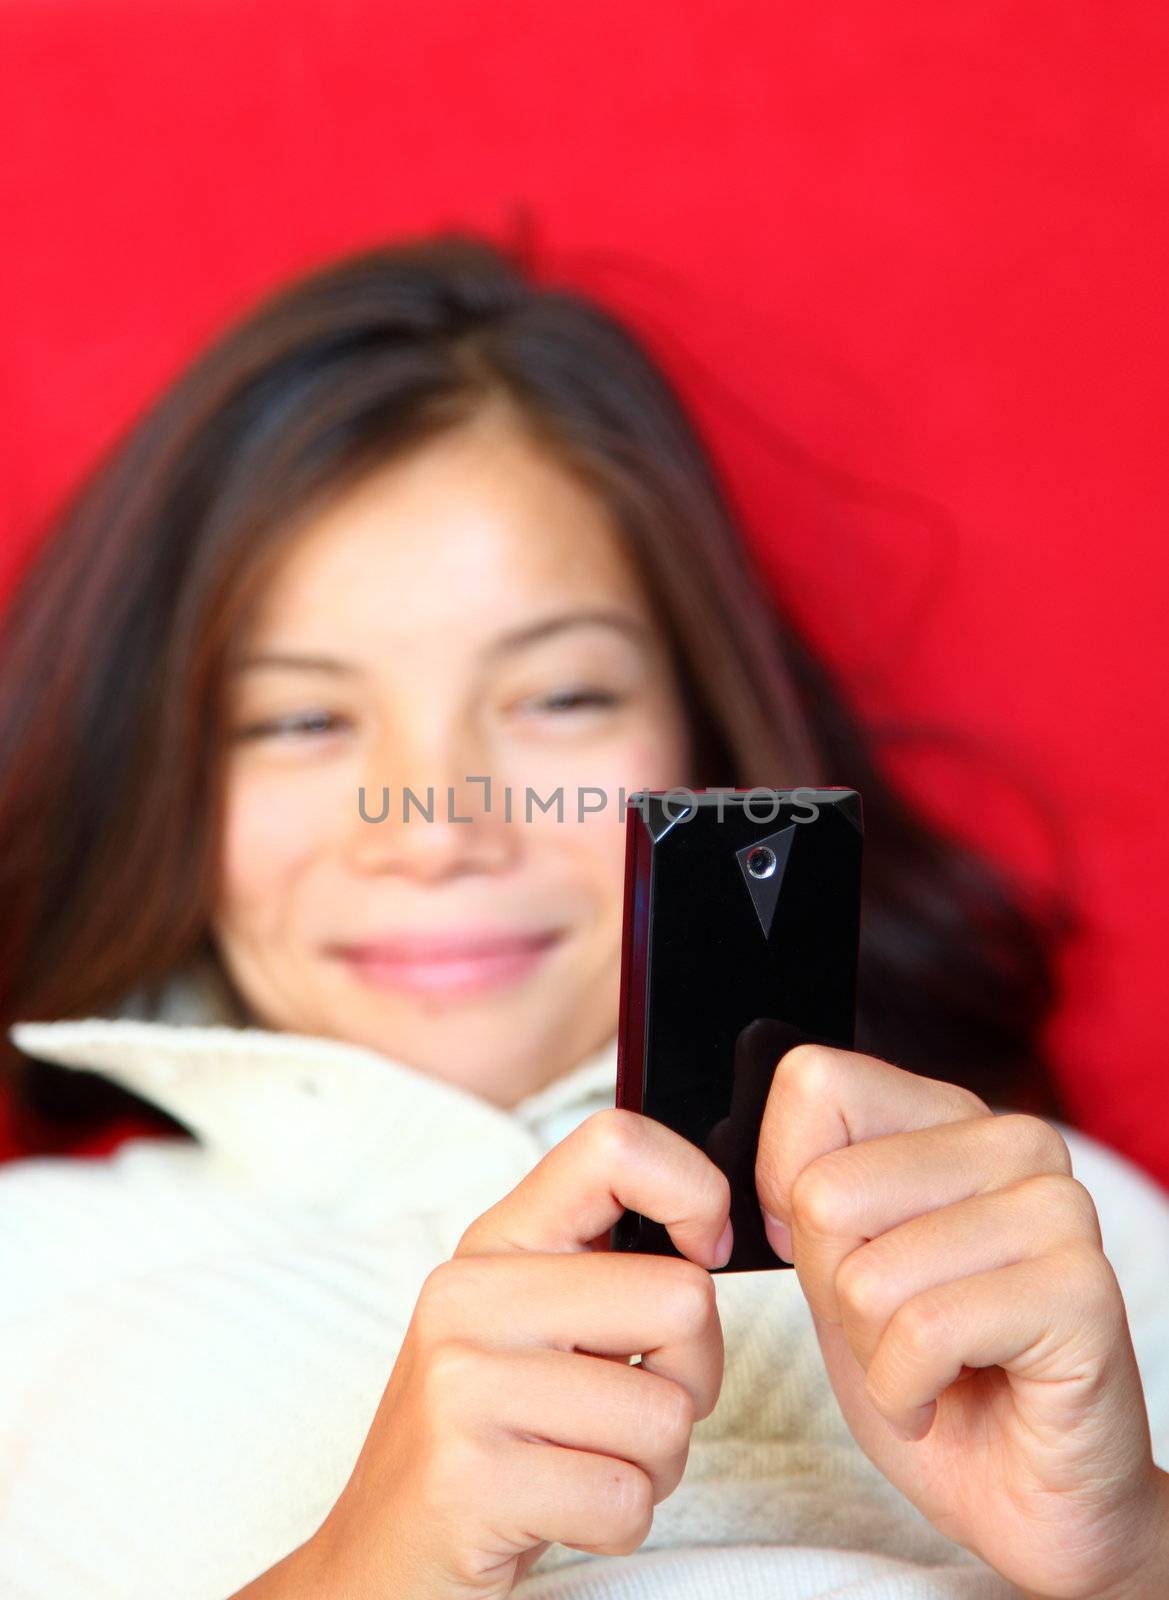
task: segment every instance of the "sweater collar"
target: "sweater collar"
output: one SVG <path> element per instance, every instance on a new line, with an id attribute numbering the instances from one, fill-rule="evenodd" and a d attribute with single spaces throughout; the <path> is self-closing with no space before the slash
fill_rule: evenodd
<path id="1" fill-rule="evenodd" d="M 136 990 L 103 1014 L 75 1020 L 17 1022 L 8 1029 L 13 1045 L 31 1057 L 105 1076 L 165 1110 L 194 1134 L 202 1160 L 236 1184 L 333 1212 L 378 1194 L 401 1205 L 404 1182 L 416 1204 L 445 1204 L 460 1194 L 497 1198 L 525 1174 L 541 1154 L 592 1111 L 614 1102 L 616 1036 L 554 1082 L 507 1110 L 363 1045 L 243 1024 L 213 964 L 194 964 L 152 992 Z"/>

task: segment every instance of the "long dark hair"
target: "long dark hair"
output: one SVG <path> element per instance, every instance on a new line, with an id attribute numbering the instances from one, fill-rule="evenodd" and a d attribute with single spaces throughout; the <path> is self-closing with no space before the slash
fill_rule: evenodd
<path id="1" fill-rule="evenodd" d="M 313 509 L 392 454 L 468 417 L 489 398 L 507 400 L 520 424 L 611 507 L 671 639 L 695 731 L 695 786 L 852 785 L 862 792 L 867 836 L 856 1047 L 970 1087 L 991 1102 L 1062 1115 L 1040 1039 L 1055 998 L 1054 955 L 1072 920 L 1067 904 L 1031 905 L 994 865 L 927 822 L 887 780 L 841 688 L 759 576 L 707 454 L 668 379 L 622 322 L 582 293 L 539 285 L 504 252 L 475 236 L 448 234 L 366 252 L 308 276 L 270 299 L 193 364 L 86 481 L 23 575 L 0 627 L 0 1063 L 16 1101 L 39 1116 L 93 1124 L 129 1107 L 168 1131 L 172 1120 L 109 1082 L 27 1060 L 6 1039 L 11 1021 L 90 1016 L 141 983 L 160 983 L 194 957 L 215 959 L 208 932 L 221 804 L 222 686 L 229 653 L 279 556 Z"/>

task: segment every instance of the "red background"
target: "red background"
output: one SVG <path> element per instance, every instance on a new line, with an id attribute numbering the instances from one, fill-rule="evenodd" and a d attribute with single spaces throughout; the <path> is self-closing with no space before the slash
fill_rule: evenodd
<path id="1" fill-rule="evenodd" d="M 1 591 L 66 488 L 207 336 L 286 276 L 348 248 L 449 222 L 530 238 L 540 270 L 599 293 L 640 327 L 698 410 L 771 575 L 875 723 L 901 729 L 888 758 L 925 803 L 1024 874 L 1073 871 L 1092 930 L 1066 967 L 1067 998 L 1051 1040 L 1076 1121 L 1169 1181 L 1162 1006 L 1169 856 L 1165 825 L 1165 442 L 1169 389 L 1165 286 L 1169 279 L 1169 13 L 1158 3 L 831 4 L 506 0 L 138 0 L 0 0 L 0 342 L 4 424 L 0 439 Z M 949 729 L 949 744 L 927 743 L 909 727 Z"/>

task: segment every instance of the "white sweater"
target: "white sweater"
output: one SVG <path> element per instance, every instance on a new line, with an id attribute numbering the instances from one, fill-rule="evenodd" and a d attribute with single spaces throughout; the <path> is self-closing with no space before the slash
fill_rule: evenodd
<path id="1" fill-rule="evenodd" d="M 315 1532 L 344 1486 L 379 1402 L 424 1275 L 453 1250 L 464 1226 L 518 1182 L 545 1150 L 613 1096 L 616 1041 L 510 1113 L 367 1049 L 332 1040 L 224 1025 L 203 979 L 174 980 L 156 1012 L 132 999 L 106 1018 L 15 1025 L 10 1036 L 27 1053 L 116 1080 L 180 1118 L 198 1142 L 129 1141 L 107 1159 L 41 1157 L 0 1166 L 0 1595 L 5 1600 L 223 1600 Z M 633 1557 L 599 1559 L 553 1545 L 515 1592 L 517 1600 L 827 1600 L 1007 1600 L 1019 1591 L 932 1527 L 869 1462 L 849 1435 L 830 1388 L 796 1273 L 777 1271 L 716 1278 L 728 1354 L 723 1391 L 714 1413 L 697 1426 L 683 1483 L 657 1510 L 649 1540 Z M 1059 1125 L 1100 1214 L 1104 1243 L 1125 1295 L 1160 1465 L 1169 1465 L 1169 1352 L 1164 1339 L 1169 1201 L 1152 1180 L 1087 1136 Z"/>

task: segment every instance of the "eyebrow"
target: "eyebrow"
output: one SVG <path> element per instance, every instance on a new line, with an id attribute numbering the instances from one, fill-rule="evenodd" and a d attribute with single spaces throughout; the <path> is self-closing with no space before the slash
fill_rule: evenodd
<path id="1" fill-rule="evenodd" d="M 486 654 L 496 656 L 517 649 L 572 628 L 584 626 L 603 626 L 615 628 L 637 642 L 647 642 L 650 632 L 643 622 L 626 612 L 609 609 L 594 609 L 553 615 L 502 635 L 489 646 Z"/>
<path id="2" fill-rule="evenodd" d="M 649 630 L 644 623 L 627 613 L 615 610 L 596 609 L 549 616 L 501 635 L 486 648 L 485 655 L 494 658 L 570 629 L 585 626 L 605 626 L 615 628 L 638 643 L 648 642 Z M 326 672 L 337 675 L 352 674 L 358 670 L 353 664 L 335 657 L 282 651 L 265 651 L 244 656 L 237 664 L 238 671 L 274 669 Z"/>

